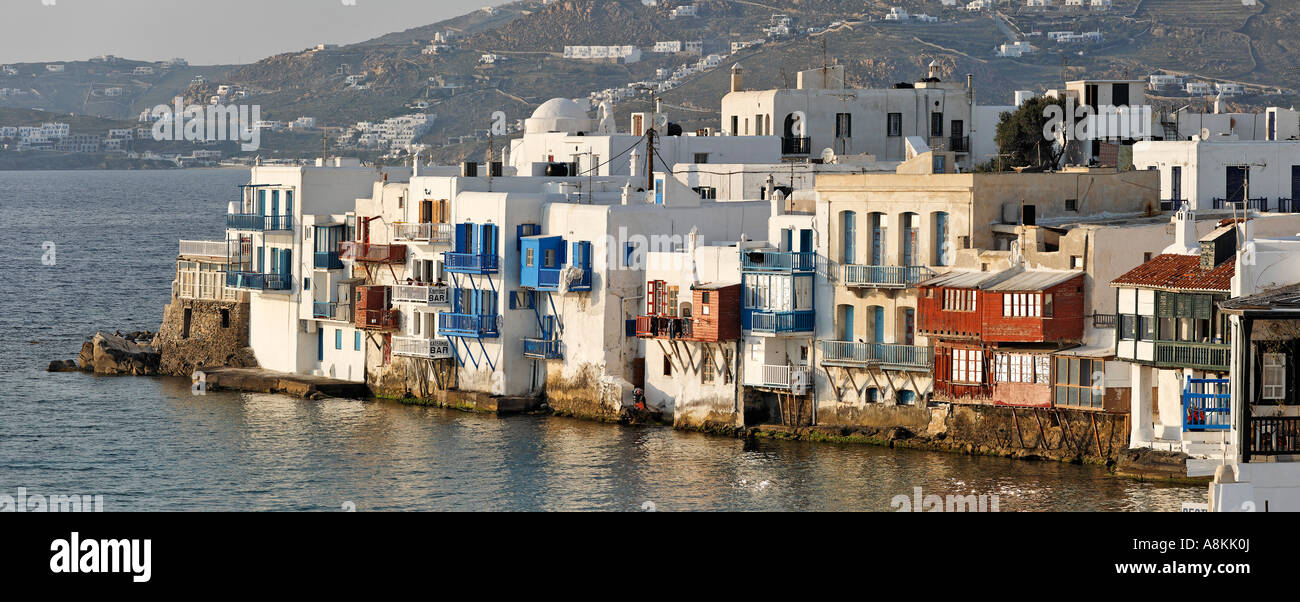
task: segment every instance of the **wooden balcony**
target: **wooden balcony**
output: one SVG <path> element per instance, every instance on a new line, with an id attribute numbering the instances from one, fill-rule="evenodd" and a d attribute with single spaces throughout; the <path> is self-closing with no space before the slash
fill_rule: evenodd
<path id="1" fill-rule="evenodd" d="M 812 252 L 783 252 L 766 250 L 753 250 L 742 253 L 742 271 L 749 272 L 782 272 L 786 273 L 803 272 L 813 272 L 816 268 L 816 254 Z"/>
<path id="2" fill-rule="evenodd" d="M 1276 416 L 1272 417 L 1249 417 L 1246 422 L 1245 437 L 1246 448 L 1243 452 L 1243 459 L 1249 463 L 1252 456 L 1274 456 L 1300 454 L 1300 416 Z"/>
<path id="3" fill-rule="evenodd" d="M 1189 368 L 1223 372 L 1227 372 L 1230 366 L 1231 345 L 1223 344 L 1199 343 L 1164 341 L 1156 341 L 1154 345 L 1154 352 L 1155 364 L 1160 367 L 1179 368 Z"/>
<path id="4" fill-rule="evenodd" d="M 672 316 L 640 315 L 636 319 L 636 336 L 640 338 L 646 338 L 676 340 L 692 340 L 692 323 L 690 319 Z"/>
<path id="5" fill-rule="evenodd" d="M 355 313 L 355 328 L 366 330 L 392 331 L 400 329 L 400 311 L 389 309 L 358 309 Z"/>
<path id="6" fill-rule="evenodd" d="M 375 244 L 352 241 L 345 241 L 340 243 L 339 251 L 342 259 L 362 262 L 396 264 L 405 263 L 407 249 L 406 245 Z"/>

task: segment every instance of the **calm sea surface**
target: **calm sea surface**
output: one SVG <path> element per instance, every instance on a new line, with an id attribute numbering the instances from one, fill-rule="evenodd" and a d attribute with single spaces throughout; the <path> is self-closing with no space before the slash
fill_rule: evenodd
<path id="1" fill-rule="evenodd" d="M 224 393 L 191 396 L 188 380 L 45 373 L 49 360 L 75 358 L 84 338 L 96 330 L 156 330 L 169 292 L 178 239 L 221 239 L 225 206 L 249 175 L 242 169 L 130 172 L 0 172 L 0 334 L 0 494 L 101 494 L 107 510 L 337 510 L 350 501 L 360 510 L 638 510 L 649 501 L 659 510 L 891 510 L 890 499 L 920 486 L 926 494 L 998 494 L 1001 510 L 1177 510 L 1183 501 L 1205 501 L 1205 487 L 1169 487 L 1111 479 L 1093 467 L 798 442 L 744 441 L 655 428 L 623 427 L 544 417 L 499 418 L 373 401 L 337 400 L 314 402 L 273 395 Z M 45 241 L 55 243 L 55 266 L 42 264 Z"/>

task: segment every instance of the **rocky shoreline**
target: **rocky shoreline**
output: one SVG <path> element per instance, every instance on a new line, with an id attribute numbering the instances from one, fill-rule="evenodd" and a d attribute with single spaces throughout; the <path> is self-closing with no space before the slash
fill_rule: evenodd
<path id="1" fill-rule="evenodd" d="M 76 360 L 53 360 L 46 369 L 50 372 L 66 372 L 81 371 L 107 375 L 126 375 L 145 376 L 158 375 L 162 355 L 156 345 L 156 334 L 148 331 L 133 331 L 128 333 L 99 331 L 83 344 Z"/>

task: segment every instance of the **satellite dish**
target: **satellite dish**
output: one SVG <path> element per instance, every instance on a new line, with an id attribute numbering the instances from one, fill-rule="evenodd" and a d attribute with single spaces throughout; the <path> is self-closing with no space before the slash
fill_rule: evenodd
<path id="1" fill-rule="evenodd" d="M 828 164 L 832 164 L 836 162 L 836 156 L 834 152 L 831 148 L 824 148 L 821 154 L 821 158 L 823 163 Z"/>
<path id="2" fill-rule="evenodd" d="M 1200 132 L 1200 139 L 1204 141 L 1211 139 L 1211 131 L 1207 128 L 1202 128 Z"/>
<path id="3" fill-rule="evenodd" d="M 668 122 L 668 117 L 664 114 L 659 113 L 654 115 L 653 119 L 656 129 L 666 129 Z"/>

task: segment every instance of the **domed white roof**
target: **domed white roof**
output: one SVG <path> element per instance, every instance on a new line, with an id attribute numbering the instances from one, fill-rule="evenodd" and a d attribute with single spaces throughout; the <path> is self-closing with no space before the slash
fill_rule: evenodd
<path id="1" fill-rule="evenodd" d="M 565 98 L 553 98 L 540 105 L 530 117 L 534 119 L 589 119 L 588 113 L 580 104 L 573 100 Z"/>

